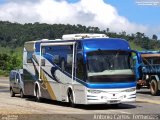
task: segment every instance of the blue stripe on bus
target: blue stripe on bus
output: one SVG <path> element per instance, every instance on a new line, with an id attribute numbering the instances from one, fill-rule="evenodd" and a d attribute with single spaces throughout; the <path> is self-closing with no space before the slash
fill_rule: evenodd
<path id="1" fill-rule="evenodd" d="M 97 83 L 99 84 L 90 84 L 92 83 L 86 85 L 88 86 L 86 87 L 91 88 L 98 88 L 102 89 L 107 88 L 111 89 L 112 88 L 122 88 L 135 87 L 136 85 L 136 83 L 134 82 L 130 82 L 132 83 L 109 83 L 105 84 L 107 83 L 101 84 Z"/>
<path id="2" fill-rule="evenodd" d="M 123 88 L 136 87 L 136 82 L 132 82 L 118 83 L 88 83 L 81 81 L 83 80 L 76 79 L 76 81 L 82 84 L 88 88 L 102 89 L 106 89 L 119 88 Z"/>

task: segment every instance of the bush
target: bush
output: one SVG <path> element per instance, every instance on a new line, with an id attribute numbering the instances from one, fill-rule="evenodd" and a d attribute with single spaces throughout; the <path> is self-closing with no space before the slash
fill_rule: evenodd
<path id="1" fill-rule="evenodd" d="M 10 71 L 14 69 L 18 69 L 21 68 L 21 61 L 19 57 L 17 57 L 19 56 L 14 54 L 10 55 L 9 55 L 5 53 L 1 53 L 0 56 L 0 73 L 1 77 L 3 74 L 4 76 L 8 75 Z"/>

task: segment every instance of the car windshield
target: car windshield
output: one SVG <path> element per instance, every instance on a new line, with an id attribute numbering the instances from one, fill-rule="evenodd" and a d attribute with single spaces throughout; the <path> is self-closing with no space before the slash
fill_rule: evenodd
<path id="1" fill-rule="evenodd" d="M 97 50 L 99 51 L 89 52 L 87 55 L 87 64 L 88 72 L 88 76 L 101 75 L 105 75 L 122 74 L 120 75 L 129 74 L 133 74 L 133 73 L 131 69 L 131 64 L 132 60 L 131 57 L 132 57 L 130 52 L 122 51 L 107 51 Z"/>

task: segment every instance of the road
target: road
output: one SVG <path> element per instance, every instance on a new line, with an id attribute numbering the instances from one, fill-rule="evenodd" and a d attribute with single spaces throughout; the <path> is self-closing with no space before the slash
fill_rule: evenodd
<path id="1" fill-rule="evenodd" d="M 24 119 L 23 117 L 28 117 L 27 115 L 32 115 L 29 117 L 33 118 L 37 119 L 37 115 L 42 117 L 38 118 L 38 119 L 42 118 L 41 119 L 48 117 L 46 118 L 51 119 L 54 117 L 54 119 L 67 119 L 65 120 L 71 119 L 75 120 L 75 119 L 79 120 L 88 118 L 92 119 L 96 116 L 93 115 L 102 114 L 152 114 L 160 114 L 160 96 L 151 96 L 148 90 L 142 89 L 144 90 L 138 90 L 137 93 L 137 101 L 134 103 L 122 104 L 121 103 L 119 107 L 115 108 L 110 105 L 93 105 L 85 106 L 80 105 L 76 108 L 74 108 L 68 107 L 66 103 L 56 102 L 57 101 L 44 100 L 41 103 L 35 102 L 33 97 L 32 97 L 21 99 L 19 95 L 15 97 L 10 97 L 9 90 L 9 83 L 8 78 L 2 78 L 1 76 L 0 81 L 0 114 L 6 116 L 1 116 L 0 119 L 8 119 L 13 117 L 14 118 L 15 117 L 16 120 L 17 116 L 10 116 L 8 118 L 8 115 L 19 115 Z"/>

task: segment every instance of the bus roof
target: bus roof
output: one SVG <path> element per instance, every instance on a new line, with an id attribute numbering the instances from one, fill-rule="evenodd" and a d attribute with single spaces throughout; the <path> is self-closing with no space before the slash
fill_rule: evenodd
<path id="1" fill-rule="evenodd" d="M 72 40 L 51 40 L 37 41 L 33 41 L 25 43 L 25 46 L 32 50 L 36 48 L 37 49 L 39 49 L 41 43 L 54 43 L 61 42 L 65 43 L 70 42 L 81 42 L 83 46 L 85 52 L 93 51 L 98 49 L 105 50 L 125 50 L 129 51 L 131 49 L 129 44 L 126 40 L 118 38 L 88 38 L 88 39 Z"/>
<path id="2" fill-rule="evenodd" d="M 88 52 L 90 51 L 94 51 L 99 49 L 102 50 L 125 50 L 129 51 L 130 49 L 129 43 L 125 40 L 124 39 L 114 38 L 96 38 L 94 39 L 85 40 L 81 41 L 83 42 L 84 51 Z"/>

